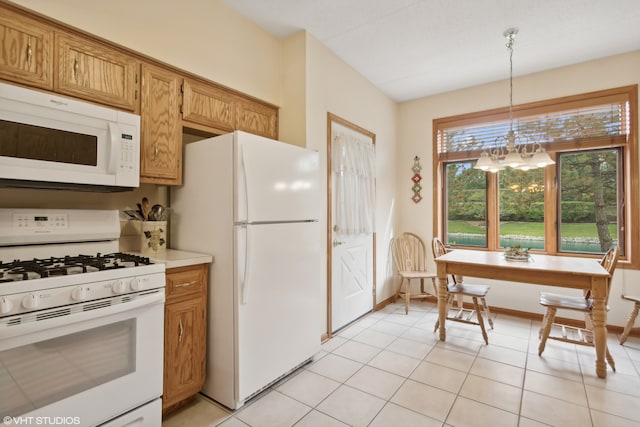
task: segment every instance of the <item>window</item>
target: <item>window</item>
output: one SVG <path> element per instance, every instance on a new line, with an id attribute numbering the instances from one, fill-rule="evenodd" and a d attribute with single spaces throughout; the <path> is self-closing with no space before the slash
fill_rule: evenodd
<path id="1" fill-rule="evenodd" d="M 559 160 L 558 165 L 559 175 L 558 186 L 559 212 L 558 216 L 559 252 L 604 253 L 614 242 L 623 248 L 624 234 L 619 228 L 624 221 L 620 221 L 618 208 L 620 182 L 618 173 L 619 149 L 609 149 L 607 150 L 591 150 L 563 153 L 558 156 Z"/>
<path id="2" fill-rule="evenodd" d="M 505 247 L 519 245 L 533 249 L 545 250 L 544 218 L 544 169 L 538 169 L 527 171 L 518 170 L 507 168 L 499 173 L 498 177 L 499 193 L 499 247 Z"/>
<path id="3" fill-rule="evenodd" d="M 510 126 L 508 108 L 473 113 L 434 120 L 434 173 L 438 188 L 434 227 L 447 243 L 457 246 L 488 250 L 496 250 L 517 244 L 550 254 L 599 256 L 613 243 L 620 245 L 622 258 L 634 264 L 630 258 L 639 251 L 637 227 L 630 218 L 638 218 L 637 197 L 638 193 L 637 106 L 637 85 L 526 104 L 513 107 L 514 129 L 522 139 L 516 143 L 529 152 L 540 145 L 556 161 L 555 165 L 527 171 L 506 168 L 493 174 L 472 168 L 481 154 L 496 147 L 498 138 L 506 134 Z"/>
<path id="4" fill-rule="evenodd" d="M 453 162 L 445 164 L 446 172 L 446 233 L 447 237 L 446 241 L 450 244 L 481 247 L 486 247 L 487 241 L 486 217 L 487 213 L 487 185 L 486 173 L 473 168 L 474 162 Z"/>

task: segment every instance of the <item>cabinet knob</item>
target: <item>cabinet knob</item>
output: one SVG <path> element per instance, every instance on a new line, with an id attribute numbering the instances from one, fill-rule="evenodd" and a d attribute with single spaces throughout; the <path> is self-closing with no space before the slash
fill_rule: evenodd
<path id="1" fill-rule="evenodd" d="M 177 284 L 174 286 L 175 288 L 188 287 L 193 285 L 199 282 L 197 281 L 192 281 L 188 282 Z"/>
<path id="2" fill-rule="evenodd" d="M 29 38 L 28 41 L 27 45 L 26 58 L 28 66 L 31 67 L 32 57 L 32 51 L 31 42 L 31 38 Z"/>
<path id="3" fill-rule="evenodd" d="M 74 59 L 73 70 L 74 78 L 77 82 L 78 76 L 78 72 L 79 64 L 78 59 L 76 56 Z"/>

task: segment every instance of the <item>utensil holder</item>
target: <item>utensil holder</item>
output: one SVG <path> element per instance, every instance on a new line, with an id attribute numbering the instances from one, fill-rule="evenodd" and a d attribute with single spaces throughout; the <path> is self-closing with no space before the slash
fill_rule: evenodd
<path id="1" fill-rule="evenodd" d="M 165 252 L 167 243 L 166 238 L 167 221 L 142 221 L 142 231 L 140 236 L 141 242 L 140 252 L 144 254 Z"/>

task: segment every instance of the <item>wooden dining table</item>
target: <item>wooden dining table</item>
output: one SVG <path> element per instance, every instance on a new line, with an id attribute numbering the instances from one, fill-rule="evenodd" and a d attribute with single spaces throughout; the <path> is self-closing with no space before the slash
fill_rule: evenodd
<path id="1" fill-rule="evenodd" d="M 446 341 L 447 279 L 448 274 L 493 279 L 502 281 L 535 284 L 566 288 L 583 289 L 590 289 L 593 300 L 593 327 L 596 356 L 596 374 L 601 378 L 606 378 L 606 364 L 605 360 L 607 331 L 606 327 L 607 315 L 606 305 L 608 273 L 596 259 L 564 256 L 553 256 L 541 254 L 531 254 L 528 260 L 505 260 L 504 252 L 455 249 L 435 259 L 437 265 L 438 287 L 439 337 L 441 341 Z"/>

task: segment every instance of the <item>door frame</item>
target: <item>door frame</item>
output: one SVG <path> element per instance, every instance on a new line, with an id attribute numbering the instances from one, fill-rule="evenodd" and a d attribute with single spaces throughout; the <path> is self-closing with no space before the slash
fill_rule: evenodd
<path id="1" fill-rule="evenodd" d="M 375 133 L 371 132 L 328 111 L 327 116 L 327 183 L 327 233 L 326 237 L 327 253 L 327 325 L 326 332 L 321 339 L 324 341 L 332 338 L 332 268 L 332 254 L 333 250 L 332 239 L 333 234 L 332 225 L 332 209 L 333 205 L 332 200 L 332 137 L 333 123 L 339 124 L 361 134 L 371 139 L 375 147 L 376 137 Z M 375 311 L 376 303 L 376 232 L 374 231 L 372 237 L 372 254 L 373 258 L 372 267 L 373 289 L 372 295 L 373 301 L 372 307 Z"/>

